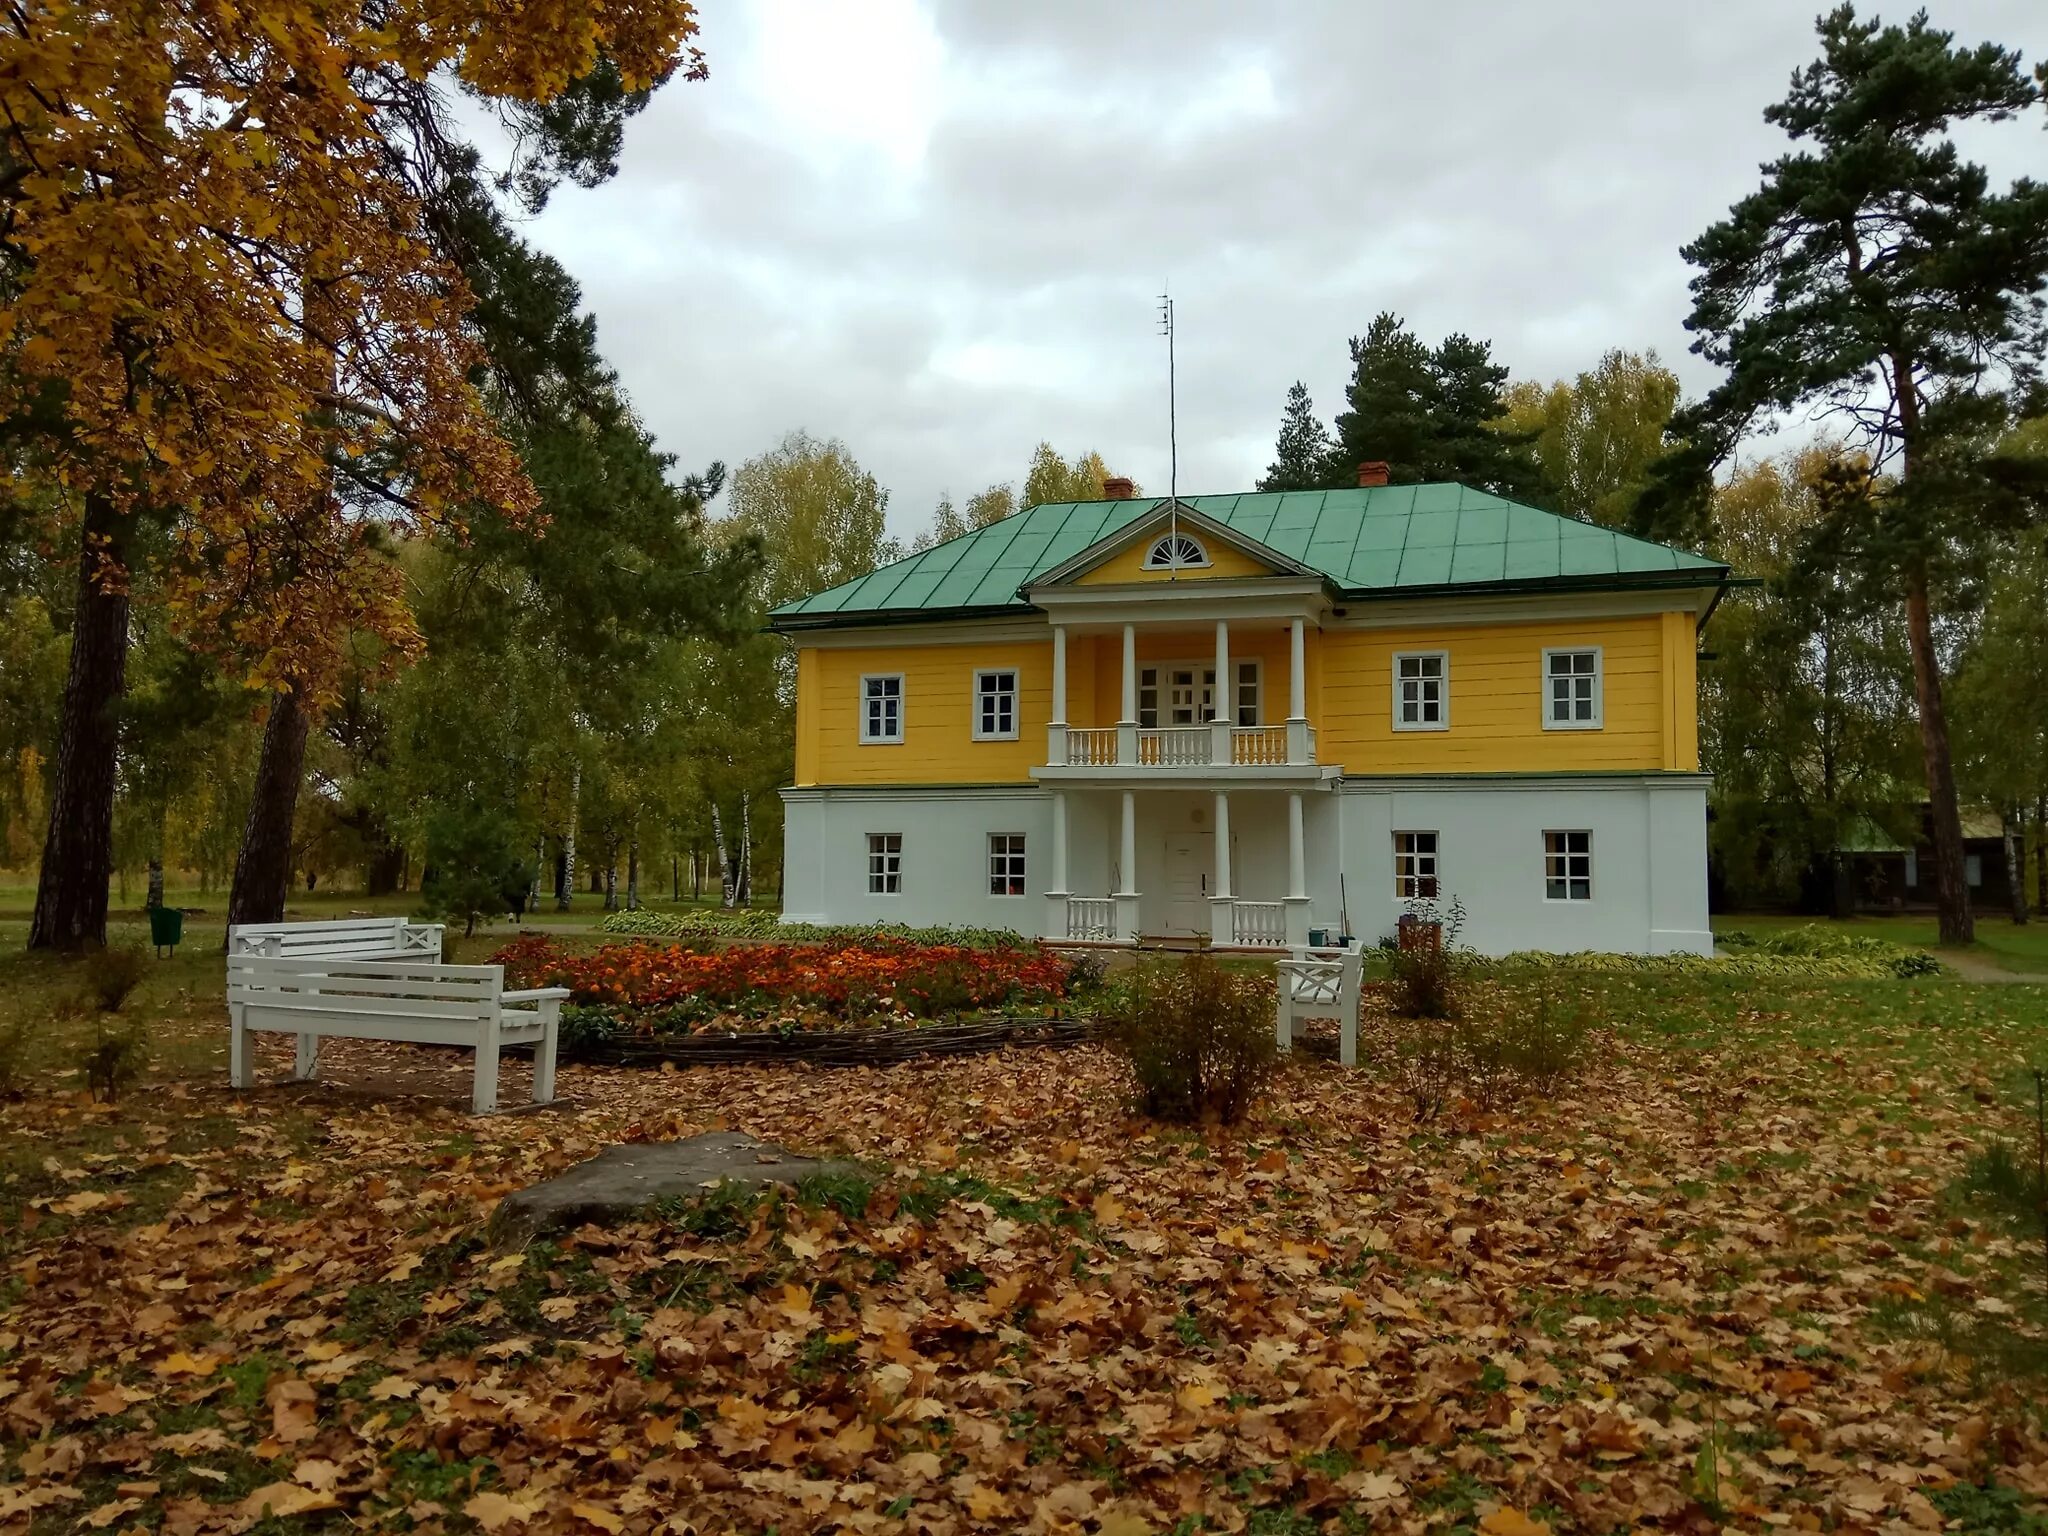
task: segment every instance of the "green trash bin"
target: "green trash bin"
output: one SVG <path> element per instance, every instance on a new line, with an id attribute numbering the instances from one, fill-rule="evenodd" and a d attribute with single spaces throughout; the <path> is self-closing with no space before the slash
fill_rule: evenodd
<path id="1" fill-rule="evenodd" d="M 167 948 L 174 950 L 182 938 L 183 910 L 165 905 L 152 908 L 149 913 L 152 942 L 160 953 Z"/>

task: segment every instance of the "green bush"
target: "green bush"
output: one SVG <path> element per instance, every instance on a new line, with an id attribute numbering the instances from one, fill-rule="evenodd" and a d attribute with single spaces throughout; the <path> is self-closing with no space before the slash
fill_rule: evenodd
<path id="1" fill-rule="evenodd" d="M 557 1041 L 558 1055 L 570 1059 L 587 1056 L 626 1032 L 607 1006 L 588 1006 L 569 1003 L 563 1006 L 559 1019 Z"/>
<path id="2" fill-rule="evenodd" d="M 1733 953 L 1704 956 L 1685 954 L 1650 955 L 1591 952 L 1557 954 L 1529 951 L 1473 962 L 1476 968 L 1503 974 L 1536 971 L 1594 971 L 1792 979 L 1859 980 L 1905 978 L 1943 974 L 1945 969 L 1934 956 L 1873 940 L 1859 940 L 1859 945 L 1875 946 L 1820 953 L 1783 953 L 1762 949 L 1733 948 Z"/>
<path id="3" fill-rule="evenodd" d="M 1757 974 L 1893 977 L 1905 978 L 1943 974 L 1944 967 L 1933 955 L 1871 935 L 1848 933 L 1830 925 L 1810 924 L 1758 937 L 1739 930 L 1717 936 L 1717 945 L 1734 961 L 1756 958 L 1811 963 L 1812 970 L 1787 965 Z"/>
<path id="4" fill-rule="evenodd" d="M 605 918 L 599 928 L 609 934 L 677 938 L 758 938 L 790 943 L 834 943 L 889 938 L 920 945 L 947 945 L 986 950 L 1007 950 L 1033 947 L 1036 942 L 1012 931 L 949 926 L 865 925 L 824 925 L 782 922 L 773 912 L 756 909 L 705 908 L 673 912 L 642 910 L 613 913 Z"/>
<path id="5" fill-rule="evenodd" d="M 1176 963 L 1131 972 L 1105 1001 L 1106 1038 L 1132 1074 L 1137 1109 L 1150 1117 L 1177 1123 L 1236 1122 L 1249 1110 L 1278 1066 L 1274 1029 L 1275 993 L 1271 976 L 1228 971 L 1199 955 Z"/>
<path id="6" fill-rule="evenodd" d="M 84 963 L 83 974 L 82 1011 L 110 1014 L 118 1012 L 146 976 L 151 962 L 144 950 L 131 947 L 107 947 L 91 953 Z"/>
<path id="7" fill-rule="evenodd" d="M 1448 910 L 1440 914 L 1418 902 L 1411 912 L 1420 921 L 1438 923 L 1438 942 L 1403 949 L 1397 944 L 1390 952 L 1391 999 L 1396 1012 L 1409 1019 L 1450 1020 L 1460 1016 L 1460 977 L 1469 956 L 1457 946 L 1466 916 L 1461 903 L 1454 897 Z"/>
<path id="8" fill-rule="evenodd" d="M 1410 1099 L 1420 1120 L 1432 1119 L 1456 1096 L 1484 1105 L 1551 1090 L 1581 1069 L 1588 1051 L 1591 1027 L 1583 1006 L 1560 994 L 1518 994 L 1510 1011 L 1462 1011 L 1456 1018 L 1403 1021 L 1384 1037 L 1375 1053 L 1389 1076 Z"/>

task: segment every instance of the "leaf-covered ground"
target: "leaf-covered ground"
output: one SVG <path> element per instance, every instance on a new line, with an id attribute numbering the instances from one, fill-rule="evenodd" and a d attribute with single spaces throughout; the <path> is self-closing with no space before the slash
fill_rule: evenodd
<path id="1" fill-rule="evenodd" d="M 2022 1136 L 2021 1068 L 2048 1055 L 2048 1001 L 2037 988 L 1941 982 L 1759 988 L 1698 978 L 1586 977 L 1607 1027 L 1593 1069 L 1556 1101 L 1464 1107 L 1427 1126 L 1379 1073 L 1298 1059 L 1249 1125 L 1196 1135 L 1131 1120 L 1106 1054 L 1030 1052 L 883 1070 L 700 1069 L 680 1074 L 565 1068 L 570 1108 L 476 1121 L 463 1112 L 467 1059 L 398 1047 L 330 1044 L 325 1085 L 230 1094 L 213 1072 L 149 1083 L 109 1109 L 46 1094 L 0 1108 L 0 1521 L 7 1529 L 647 1531 L 1166 1531 L 1775 1529 L 2036 1531 L 2048 1481 L 2039 1258 L 2022 1231 L 1957 1194 L 1958 1177 L 1987 1140 Z M 762 1203 L 718 1197 L 629 1226 L 504 1252 L 484 1234 L 496 1198 L 620 1139 L 675 1137 L 721 1126 L 864 1159 L 876 1172 Z"/>

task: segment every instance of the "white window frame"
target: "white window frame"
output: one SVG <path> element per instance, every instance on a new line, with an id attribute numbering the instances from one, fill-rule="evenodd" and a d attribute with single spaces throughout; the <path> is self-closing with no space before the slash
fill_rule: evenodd
<path id="1" fill-rule="evenodd" d="M 1396 899 L 1404 901 L 1437 901 L 1442 889 L 1440 832 L 1427 829 L 1403 829 L 1392 832 L 1394 863 L 1394 887 Z M 1404 850 L 1403 839 L 1427 838 L 1431 840 L 1427 853 L 1413 846 Z M 1404 874 L 1403 865 L 1404 858 L 1413 864 L 1413 872 Z M 1426 892 L 1420 888 L 1425 880 L 1433 888 Z M 1427 875 L 1422 872 L 1423 860 L 1427 862 Z"/>
<path id="2" fill-rule="evenodd" d="M 1209 568 L 1212 562 L 1203 542 L 1194 535 L 1183 530 L 1176 533 L 1159 534 L 1148 549 L 1141 569 L 1152 571 Z M 1191 549 L 1196 559 L 1179 558 Z"/>
<path id="3" fill-rule="evenodd" d="M 865 834 L 868 860 L 868 894 L 890 896 L 902 895 L 903 841 L 901 832 L 870 832 Z M 890 889 L 888 883 L 893 877 L 896 888 Z"/>
<path id="4" fill-rule="evenodd" d="M 1594 838 L 1592 830 L 1587 828 L 1568 828 L 1564 829 L 1545 829 L 1543 833 L 1544 877 L 1544 898 L 1546 902 L 1564 905 L 1587 905 L 1594 899 Z M 1578 857 L 1584 857 L 1586 894 L 1582 896 L 1573 896 L 1570 891 L 1572 881 L 1571 860 Z M 1563 845 L 1562 853 L 1553 855 L 1551 848 L 1551 838 L 1569 839 L 1573 837 L 1584 837 L 1586 846 L 1582 855 L 1573 852 L 1568 842 Z M 1551 895 L 1550 887 L 1553 878 L 1560 878 L 1566 888 L 1563 896 Z M 1562 876 L 1554 877 L 1550 871 L 1553 856 L 1564 860 Z"/>
<path id="5" fill-rule="evenodd" d="M 1016 741 L 1020 735 L 1021 691 L 1021 671 L 1018 667 L 975 668 L 972 677 L 971 708 L 971 734 L 974 741 Z M 1009 677 L 1009 729 L 992 731 L 984 728 L 984 699 L 1001 697 L 1003 690 L 984 690 L 984 680 L 1005 676 Z"/>
<path id="6" fill-rule="evenodd" d="M 991 897 L 1006 899 L 1021 899 L 1026 895 L 1028 874 L 1027 834 L 1020 832 L 988 833 L 986 843 L 988 892 Z M 999 889 L 999 885 L 1007 885 L 1013 877 L 1017 885 L 1017 890 Z M 1010 846 L 998 849 L 998 841 Z M 1012 860 L 1015 867 L 1008 867 Z"/>
<path id="7" fill-rule="evenodd" d="M 1393 654 L 1390 667 L 1392 690 L 1392 729 L 1398 732 L 1423 732 L 1446 731 L 1450 726 L 1449 656 L 1447 649 L 1398 651 Z M 1401 672 L 1403 662 L 1433 659 L 1439 663 L 1438 688 L 1439 720 L 1404 722 L 1403 717 L 1403 678 Z M 1413 681 L 1428 682 L 1425 677 Z"/>
<path id="8" fill-rule="evenodd" d="M 905 676 L 901 673 L 861 674 L 858 699 L 859 721 L 859 742 L 863 745 L 903 744 L 905 740 L 905 721 L 906 693 Z M 870 728 L 871 720 L 869 686 L 872 682 L 895 682 L 895 735 L 872 734 Z"/>
<path id="9" fill-rule="evenodd" d="M 1196 676 L 1197 711 L 1202 717 L 1192 725 L 1207 725 L 1214 712 L 1214 684 L 1204 685 L 1202 679 L 1215 670 L 1212 658 L 1204 660 L 1178 660 L 1141 663 L 1137 669 L 1138 719 L 1142 728 L 1193 728 L 1186 722 L 1176 725 L 1163 717 L 1170 713 L 1168 673 L 1178 670 L 1191 670 Z M 1263 658 L 1233 656 L 1229 724 L 1242 727 L 1252 727 L 1275 723 L 1266 720 Z M 1255 696 L 1253 721 L 1241 720 L 1239 694 L 1245 668 L 1251 669 Z M 1148 690 L 1154 695 L 1153 724 L 1146 727 L 1144 698 Z M 1208 694 L 1208 710 L 1202 710 L 1204 693 Z M 1148 672 L 1154 679 L 1149 685 L 1145 680 Z"/>
<path id="10" fill-rule="evenodd" d="M 1598 645 L 1546 647 L 1542 652 L 1541 693 L 1542 726 L 1545 730 L 1566 731 L 1600 730 L 1604 728 L 1604 649 Z M 1574 656 L 1588 654 L 1593 657 L 1592 686 L 1592 716 L 1589 720 L 1556 719 L 1553 706 L 1551 662 L 1553 657 L 1567 655 Z"/>

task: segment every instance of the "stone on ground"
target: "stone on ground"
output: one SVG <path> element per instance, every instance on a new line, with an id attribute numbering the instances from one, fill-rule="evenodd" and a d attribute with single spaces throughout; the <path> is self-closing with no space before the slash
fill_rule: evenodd
<path id="1" fill-rule="evenodd" d="M 774 1183 L 793 1185 L 810 1176 L 861 1173 L 860 1165 L 849 1161 L 805 1157 L 742 1133 L 713 1132 L 677 1141 L 616 1145 L 550 1179 L 504 1197 L 493 1218 L 493 1234 L 500 1243 L 522 1242 L 545 1233 L 626 1220 L 666 1197 L 701 1198 L 719 1183 L 759 1186 Z"/>

